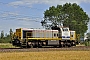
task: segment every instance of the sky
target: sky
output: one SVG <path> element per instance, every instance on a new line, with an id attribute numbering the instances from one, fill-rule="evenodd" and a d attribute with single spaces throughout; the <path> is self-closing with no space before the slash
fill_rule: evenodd
<path id="1" fill-rule="evenodd" d="M 2 29 L 5 33 L 9 33 L 10 27 L 14 32 L 16 28 L 39 28 L 43 29 L 43 27 L 42 27 L 40 22 L 42 22 L 40 21 L 44 19 L 43 18 L 44 14 L 43 14 L 45 10 L 52 6 L 61 5 L 65 4 L 66 2 L 69 3 L 78 3 L 76 4 L 80 5 L 81 9 L 82 7 L 83 9 L 88 15 L 90 18 L 90 7 L 89 9 L 90 4 L 90 0 L 0 0 L 0 31 L 2 31 Z M 90 32 L 90 23 L 89 21 L 88 28 L 87 32 Z"/>

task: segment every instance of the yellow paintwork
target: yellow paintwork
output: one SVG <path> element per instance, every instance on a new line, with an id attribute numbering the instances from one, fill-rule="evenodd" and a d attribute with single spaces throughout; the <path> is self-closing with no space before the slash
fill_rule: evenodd
<path id="1" fill-rule="evenodd" d="M 16 29 L 16 36 L 18 36 L 18 39 L 21 40 L 22 38 L 22 28 L 18 29 Z"/>
<path id="2" fill-rule="evenodd" d="M 76 32 L 73 32 L 73 38 L 71 34 L 70 35 L 70 40 L 76 40 Z"/>
<path id="3" fill-rule="evenodd" d="M 26 39 L 35 40 L 61 40 L 61 38 L 28 38 Z"/>

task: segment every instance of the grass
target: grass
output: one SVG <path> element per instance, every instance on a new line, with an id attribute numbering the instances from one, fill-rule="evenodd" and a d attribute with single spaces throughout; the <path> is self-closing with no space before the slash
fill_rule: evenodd
<path id="1" fill-rule="evenodd" d="M 0 60 L 90 60 L 90 51 L 48 51 L 46 52 L 14 52 L 8 53 L 10 52 L 6 53 L 0 53 Z"/>
<path id="2" fill-rule="evenodd" d="M 15 48 L 15 46 L 11 46 L 13 45 L 9 43 L 0 43 L 0 48 Z"/>

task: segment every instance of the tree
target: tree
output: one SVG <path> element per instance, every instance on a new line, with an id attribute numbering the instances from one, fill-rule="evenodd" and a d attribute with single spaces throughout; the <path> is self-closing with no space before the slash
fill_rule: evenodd
<path id="1" fill-rule="evenodd" d="M 90 32 L 86 34 L 88 39 L 90 40 Z"/>
<path id="2" fill-rule="evenodd" d="M 5 37 L 7 37 L 7 33 L 5 33 Z"/>
<path id="3" fill-rule="evenodd" d="M 10 31 L 10 37 L 12 40 L 13 33 L 12 29 L 10 29 L 9 33 Z"/>
<path id="4" fill-rule="evenodd" d="M 1 39 L 5 38 L 4 37 L 4 31 L 1 31 Z"/>
<path id="5" fill-rule="evenodd" d="M 78 5 L 76 3 L 70 4 L 72 3 L 67 3 L 63 5 L 58 5 L 55 7 L 56 6 L 49 7 L 49 10 L 44 11 L 44 20 L 41 21 L 42 26 L 46 28 L 47 29 L 52 28 L 50 27 L 55 26 L 61 24 L 63 20 L 63 25 L 70 28 L 70 30 L 75 30 L 77 34 L 79 34 L 84 35 L 84 34 L 88 28 L 87 25 L 89 21 L 89 18 L 87 14 L 86 15 L 86 11 L 85 13 L 82 8 Z"/>
<path id="6" fill-rule="evenodd" d="M 90 32 L 86 34 L 87 38 L 85 41 L 85 45 L 88 46 L 90 46 Z"/>
<path id="7" fill-rule="evenodd" d="M 0 43 L 10 43 L 11 41 L 12 35 L 13 37 L 13 32 L 11 28 L 8 35 L 7 32 L 4 37 L 4 31 L 1 31 L 1 36 Z"/>

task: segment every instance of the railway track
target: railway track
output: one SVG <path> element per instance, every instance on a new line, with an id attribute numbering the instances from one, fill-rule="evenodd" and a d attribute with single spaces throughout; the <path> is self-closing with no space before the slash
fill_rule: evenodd
<path id="1" fill-rule="evenodd" d="M 0 52 L 35 52 L 48 51 L 90 51 L 90 45 L 89 47 L 85 46 L 79 46 L 75 47 L 65 48 L 52 48 L 48 47 L 40 48 L 23 48 L 25 49 L 19 48 L 0 48 Z"/>

